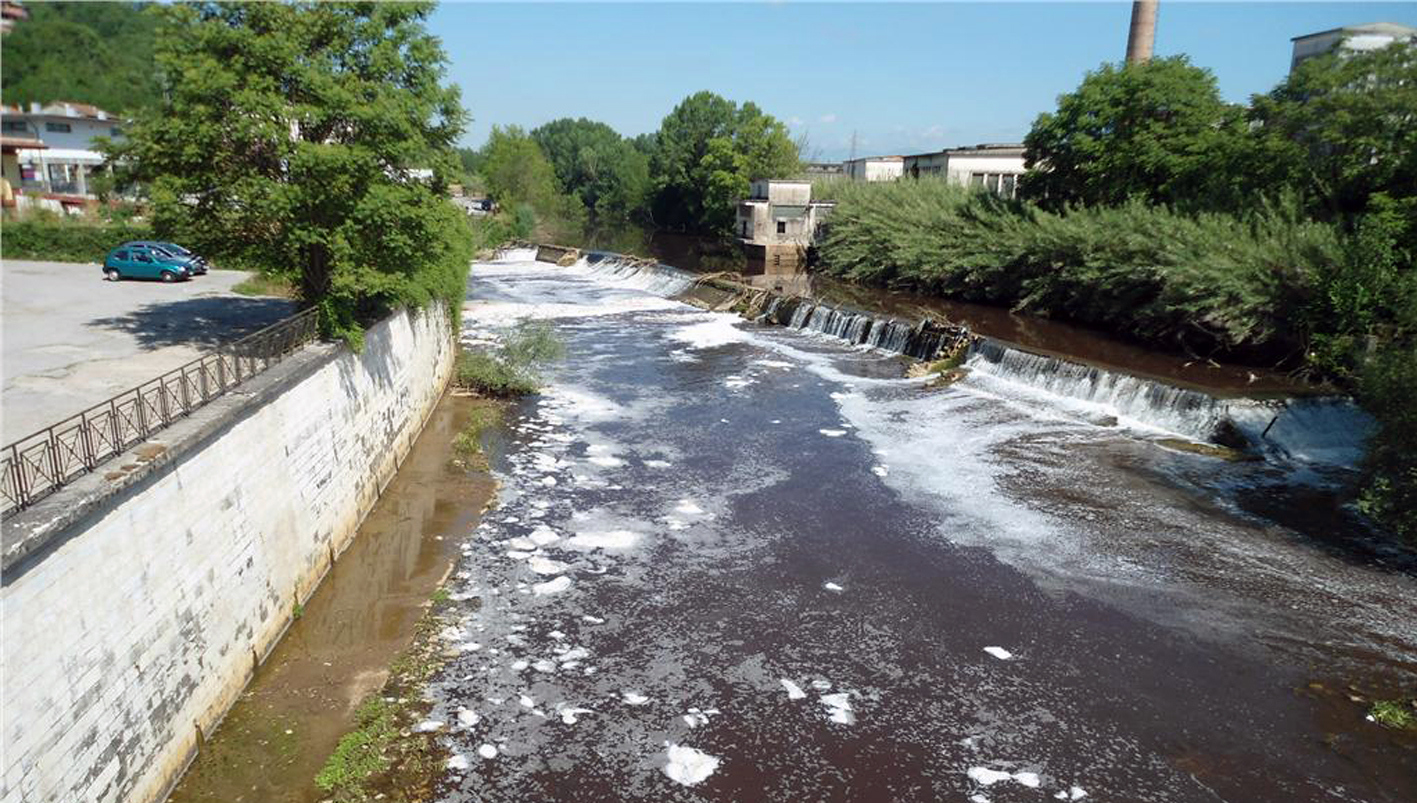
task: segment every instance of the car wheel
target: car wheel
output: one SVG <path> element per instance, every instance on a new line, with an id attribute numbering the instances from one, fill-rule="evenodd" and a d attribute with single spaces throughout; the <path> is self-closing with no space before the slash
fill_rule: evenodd
<path id="1" fill-rule="evenodd" d="M 120 272 L 115 268 L 106 268 L 104 271 L 105 280 L 115 282 L 121 280 L 122 277 Z"/>
<path id="2" fill-rule="evenodd" d="M 165 283 L 171 283 L 176 281 L 177 277 L 173 272 L 164 270 L 160 275 L 161 281 Z"/>

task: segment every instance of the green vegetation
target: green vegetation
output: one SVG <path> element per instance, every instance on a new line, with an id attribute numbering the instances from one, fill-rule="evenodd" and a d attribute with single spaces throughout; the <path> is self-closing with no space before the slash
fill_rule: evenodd
<path id="1" fill-rule="evenodd" d="M 1374 702 L 1369 711 L 1370 716 L 1381 725 L 1394 729 L 1417 730 L 1417 703 L 1407 700 L 1385 700 Z"/>
<path id="2" fill-rule="evenodd" d="M 72 218 L 36 212 L 22 219 L 6 219 L 3 224 L 3 256 L 8 259 L 33 259 L 91 263 L 101 263 L 112 248 L 125 241 L 152 238 L 152 229 L 145 225 L 117 221 L 109 222 Z"/>
<path id="3" fill-rule="evenodd" d="M 557 179 L 567 193 L 577 198 L 595 221 L 640 219 L 646 212 L 650 191 L 649 154 L 636 147 L 633 141 L 624 138 L 608 125 L 584 119 L 561 118 L 536 128 L 530 134 L 552 165 Z"/>
<path id="4" fill-rule="evenodd" d="M 1244 124 L 1240 110 L 1222 102 L 1213 74 L 1190 64 L 1184 55 L 1133 65 L 1106 65 L 1087 75 L 1078 89 L 1059 98 L 1057 112 L 1040 114 L 1025 140 L 1030 166 L 1047 165 L 1047 170 L 1034 170 L 1025 176 L 1023 193 L 1054 210 L 1073 204 L 1120 204 L 1134 197 L 1165 204 L 1190 204 L 1212 190 L 1211 183 L 1229 179 L 1233 174 L 1214 170 Z"/>
<path id="5" fill-rule="evenodd" d="M 483 149 L 459 151 L 462 180 L 467 187 L 485 187 L 523 235 L 569 243 L 593 237 L 598 226 L 631 221 L 710 234 L 725 234 L 732 225 L 735 201 L 747 195 L 751 178 L 794 175 L 800 167 L 799 144 L 789 136 L 786 126 L 751 103 L 737 104 L 707 91 L 687 97 L 664 119 L 658 133 L 626 139 L 605 124 L 580 118 L 555 120 L 527 133 L 516 127 L 495 128 Z"/>
<path id="6" fill-rule="evenodd" d="M 797 144 L 790 138 L 786 126 L 749 101 L 741 106 L 706 90 L 687 97 L 662 122 L 650 164 L 656 187 L 651 212 L 656 224 L 669 228 L 724 232 L 732 226 L 736 202 L 748 194 L 752 178 L 792 176 L 801 168 Z"/>
<path id="7" fill-rule="evenodd" d="M 564 358 L 564 346 L 548 323 L 524 321 L 505 336 L 496 351 L 467 350 L 461 351 L 456 362 L 454 381 L 458 387 L 491 397 L 508 397 L 535 393 L 542 386 L 539 370 L 543 364 Z"/>
<path id="8" fill-rule="evenodd" d="M 1027 138 L 1031 168 L 1016 202 L 927 180 L 879 184 L 830 183 L 815 189 L 839 201 L 821 245 L 821 270 L 850 279 L 1008 306 L 1019 311 L 1074 320 L 1198 357 L 1226 356 L 1270 363 L 1355 394 L 1377 420 L 1358 506 L 1390 529 L 1417 541 L 1417 410 L 1409 399 L 1417 377 L 1417 136 L 1417 51 L 1398 45 L 1384 50 L 1310 59 L 1273 91 L 1242 108 L 1220 102 L 1213 77 L 1178 57 L 1125 67 L 1106 65 L 1061 99 L 1057 112 L 1041 115 Z"/>
<path id="9" fill-rule="evenodd" d="M 420 306 L 442 298 L 455 310 L 463 296 L 472 247 L 465 216 L 444 198 L 447 179 L 459 172 L 452 146 L 467 120 L 456 87 L 441 84 L 446 58 L 438 41 L 423 28 L 430 4 L 333 4 L 302 2 L 163 6 L 154 10 L 162 21 L 153 55 L 163 79 L 163 102 L 138 114 L 124 143 L 112 147 L 112 156 L 133 166 L 130 178 L 147 186 L 156 232 L 220 259 L 258 265 L 266 274 L 297 286 L 302 300 L 319 307 L 325 332 L 360 344 L 363 324 L 396 306 Z M 418 169 L 431 169 L 431 181 L 416 176 Z"/>
<path id="10" fill-rule="evenodd" d="M 486 470 L 486 459 L 482 444 L 482 436 L 486 431 L 499 425 L 503 416 L 503 409 L 500 402 L 485 398 L 482 403 L 473 405 L 470 410 L 468 421 L 453 439 L 453 449 L 460 459 L 479 469 Z"/>
<path id="11" fill-rule="evenodd" d="M 0 73 L 0 92 L 8 104 L 48 103 L 62 101 L 92 104 L 111 113 L 124 114 L 157 104 L 161 89 L 150 58 L 157 40 L 158 20 L 147 3 L 119 2 L 37 2 L 25 4 L 30 18 L 18 21 L 4 39 L 4 69 Z"/>
<path id="12" fill-rule="evenodd" d="M 253 274 L 230 288 L 236 294 L 248 296 L 269 296 L 291 298 L 296 296 L 297 290 L 294 286 L 283 280 L 259 274 Z"/>

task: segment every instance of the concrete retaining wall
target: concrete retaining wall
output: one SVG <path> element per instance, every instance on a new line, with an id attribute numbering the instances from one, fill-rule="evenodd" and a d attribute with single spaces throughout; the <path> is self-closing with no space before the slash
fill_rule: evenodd
<path id="1" fill-rule="evenodd" d="M 307 598 L 337 555 L 343 550 L 408 451 L 445 387 L 456 355 L 447 317 L 439 308 L 419 314 L 399 313 L 368 330 L 363 354 L 328 345 L 308 349 L 116 461 L 130 470 L 91 477 L 5 522 L 6 554 L 24 554 L 3 577 L 3 801 L 149 802 L 162 797 L 291 620 L 295 604 Z"/>

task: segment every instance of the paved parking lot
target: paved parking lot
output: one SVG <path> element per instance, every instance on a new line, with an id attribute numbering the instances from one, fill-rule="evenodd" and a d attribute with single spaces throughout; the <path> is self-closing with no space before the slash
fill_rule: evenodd
<path id="1" fill-rule="evenodd" d="M 10 443 L 191 360 L 205 350 L 286 317 L 294 311 L 293 303 L 284 299 L 235 295 L 230 289 L 250 274 L 236 271 L 214 271 L 190 281 L 173 284 L 145 281 L 105 282 L 97 264 L 85 264 L 4 260 L 0 268 L 0 295 L 3 299 L 3 344 L 0 348 L 0 376 L 3 380 L 0 414 L 3 443 Z"/>

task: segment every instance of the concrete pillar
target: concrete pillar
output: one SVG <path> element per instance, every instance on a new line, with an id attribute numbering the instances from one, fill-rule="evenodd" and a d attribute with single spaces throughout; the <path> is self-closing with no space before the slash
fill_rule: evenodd
<path id="1" fill-rule="evenodd" d="M 1152 58 L 1159 0 L 1134 0 L 1133 5 L 1125 61 L 1129 64 L 1140 64 L 1148 61 Z"/>
<path id="2" fill-rule="evenodd" d="M 87 167 L 81 163 L 76 165 L 77 177 L 77 194 L 81 196 L 88 196 L 88 191 L 86 177 Z"/>

